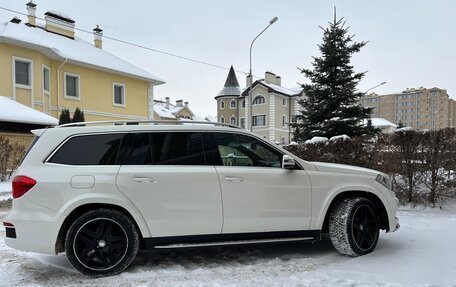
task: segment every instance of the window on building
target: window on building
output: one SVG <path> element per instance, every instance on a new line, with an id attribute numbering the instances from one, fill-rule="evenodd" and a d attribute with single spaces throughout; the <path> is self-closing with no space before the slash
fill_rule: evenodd
<path id="1" fill-rule="evenodd" d="M 283 106 L 287 106 L 287 99 L 286 98 L 282 98 L 282 104 Z"/>
<path id="2" fill-rule="evenodd" d="M 43 71 L 42 69 L 43 77 L 43 90 L 47 92 L 50 92 L 50 71 L 48 67 L 43 66 Z"/>
<path id="3" fill-rule="evenodd" d="M 236 126 L 237 126 L 237 120 L 235 116 L 232 116 L 230 119 L 230 124 Z"/>
<path id="4" fill-rule="evenodd" d="M 287 123 L 286 118 L 286 117 L 284 114 L 282 117 L 282 126 L 285 127 Z"/>
<path id="5" fill-rule="evenodd" d="M 282 136 L 281 139 L 280 143 L 283 145 L 286 144 L 286 138 Z"/>
<path id="6" fill-rule="evenodd" d="M 253 126 L 265 126 L 266 124 L 266 115 L 262 115 L 258 116 L 253 116 L 252 118 L 252 122 Z"/>
<path id="7" fill-rule="evenodd" d="M 65 73 L 65 97 L 79 99 L 80 97 L 80 77 L 77 75 Z"/>
<path id="8" fill-rule="evenodd" d="M 15 62 L 15 83 L 19 85 L 27 86 L 31 86 L 31 61 L 24 60 L 20 60 L 16 59 Z"/>
<path id="9" fill-rule="evenodd" d="M 114 83 L 113 86 L 113 101 L 114 105 L 123 106 L 125 106 L 125 86 L 124 84 Z"/>
<path id="10" fill-rule="evenodd" d="M 225 123 L 225 119 L 222 115 L 220 118 L 220 122 L 223 123 Z"/>
<path id="11" fill-rule="evenodd" d="M 230 108 L 232 109 L 236 109 L 237 107 L 237 105 L 236 100 L 232 99 L 234 100 L 231 100 L 230 104 Z"/>
<path id="12" fill-rule="evenodd" d="M 241 118 L 240 121 L 240 126 L 241 128 L 245 128 L 245 118 Z"/>
<path id="13" fill-rule="evenodd" d="M 245 99 L 243 99 L 242 102 L 242 108 L 245 108 Z"/>
<path id="14" fill-rule="evenodd" d="M 255 97 L 253 101 L 253 105 L 265 104 L 265 98 L 263 96 L 259 95 L 260 96 Z"/>
<path id="15" fill-rule="evenodd" d="M 220 103 L 220 109 L 224 109 L 225 107 L 225 105 L 224 100 L 221 100 Z"/>

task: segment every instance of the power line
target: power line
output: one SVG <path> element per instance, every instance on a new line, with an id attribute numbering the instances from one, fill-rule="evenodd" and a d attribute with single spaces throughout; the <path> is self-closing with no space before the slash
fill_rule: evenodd
<path id="1" fill-rule="evenodd" d="M 117 42 L 132 46 L 146 50 L 161 54 L 180 59 L 208 66 L 225 70 L 229 70 L 230 68 L 207 62 L 200 60 L 187 57 L 172 53 L 163 51 L 142 45 L 131 42 L 117 38 L 103 35 L 103 39 L 104 38 Z M 10 12 L 19 14 L 24 16 L 28 16 L 28 14 L 10 9 L 5 7 L 0 7 L 0 9 Z M 75 30 L 90 34 L 94 34 L 91 31 L 79 28 L 74 27 Z M 234 71 L 247 75 L 249 73 L 239 70 Z M 45 19 L 40 17 L 35 16 L 36 19 L 43 20 L 45 21 Z"/>

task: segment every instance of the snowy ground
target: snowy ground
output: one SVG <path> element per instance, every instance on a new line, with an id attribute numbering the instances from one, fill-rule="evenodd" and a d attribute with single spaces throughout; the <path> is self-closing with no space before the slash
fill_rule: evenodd
<path id="1" fill-rule="evenodd" d="M 375 252 L 369 255 L 357 258 L 351 258 L 338 255 L 329 242 L 312 243 L 293 243 L 270 246 L 209 248 L 201 250 L 179 250 L 159 253 L 141 252 L 130 268 L 122 274 L 108 278 L 92 279 L 83 276 L 73 270 L 64 255 L 52 256 L 17 251 L 7 247 L 3 240 L 5 233 L 3 228 L 0 232 L 0 286 L 174 286 L 328 286 L 456 286 L 456 208 L 447 211 L 433 210 L 401 210 L 398 214 L 401 221 L 401 230 L 392 234 L 381 234 L 378 246 Z M 0 212 L 0 222 L 9 210 L 4 208 Z"/>
<path id="2" fill-rule="evenodd" d="M 7 199 L 11 198 L 11 188 L 12 190 L 11 182 L 0 182 L 0 202 Z"/>

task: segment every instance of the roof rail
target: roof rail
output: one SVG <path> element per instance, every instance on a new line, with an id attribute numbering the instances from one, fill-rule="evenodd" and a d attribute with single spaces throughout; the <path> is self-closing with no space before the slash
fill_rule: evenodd
<path id="1" fill-rule="evenodd" d="M 68 127 L 73 127 L 93 125 L 105 125 L 109 124 L 118 125 L 131 125 L 148 124 L 152 124 L 156 125 L 161 124 L 167 125 L 166 124 L 174 125 L 183 124 L 204 124 L 218 126 L 222 126 L 234 128 L 241 129 L 241 127 L 229 124 L 214 122 L 200 121 L 180 120 L 176 121 L 172 120 L 123 120 L 118 121 L 116 120 L 114 121 L 101 121 L 79 122 L 70 123 L 57 126 L 55 128 Z"/>

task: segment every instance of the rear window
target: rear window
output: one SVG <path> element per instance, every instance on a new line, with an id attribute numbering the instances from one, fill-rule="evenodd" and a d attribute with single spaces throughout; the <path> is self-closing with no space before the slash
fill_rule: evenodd
<path id="1" fill-rule="evenodd" d="M 57 151 L 47 162 L 54 163 L 72 165 L 115 165 L 121 141 L 125 134 L 115 133 L 117 134 L 102 134 L 78 136 L 71 138 L 60 147 Z"/>
<path id="2" fill-rule="evenodd" d="M 205 159 L 202 138 L 202 134 L 197 132 L 193 133 L 185 132 L 156 132 L 152 133 L 132 133 L 126 146 L 126 151 L 122 165 L 205 165 Z"/>

